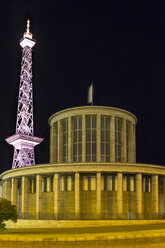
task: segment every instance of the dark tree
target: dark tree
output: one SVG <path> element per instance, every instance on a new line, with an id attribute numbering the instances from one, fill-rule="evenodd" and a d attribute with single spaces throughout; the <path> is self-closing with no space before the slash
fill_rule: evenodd
<path id="1" fill-rule="evenodd" d="M 0 198 L 0 230 L 5 230 L 6 228 L 6 224 L 4 222 L 8 220 L 12 220 L 13 222 L 17 222 L 17 213 L 16 206 L 11 203 L 10 201 L 3 198 Z"/>

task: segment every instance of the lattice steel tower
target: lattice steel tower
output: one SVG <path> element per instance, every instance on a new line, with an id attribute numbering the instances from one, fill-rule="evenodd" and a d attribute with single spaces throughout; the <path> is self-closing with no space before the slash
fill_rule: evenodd
<path id="1" fill-rule="evenodd" d="M 32 48 L 35 44 L 34 38 L 33 40 L 30 31 L 30 22 L 28 19 L 27 23 L 27 27 L 26 31 L 23 36 L 23 38 L 20 42 L 20 46 L 23 48 L 22 57 L 21 71 L 20 78 L 19 92 L 18 101 L 17 115 L 16 126 L 16 133 L 5 140 L 9 143 L 14 146 L 14 153 L 13 160 L 12 169 L 26 166 L 35 165 L 34 146 L 42 142 L 43 139 L 38 137 L 32 136 L 34 135 L 33 120 L 33 102 L 32 79 Z"/>

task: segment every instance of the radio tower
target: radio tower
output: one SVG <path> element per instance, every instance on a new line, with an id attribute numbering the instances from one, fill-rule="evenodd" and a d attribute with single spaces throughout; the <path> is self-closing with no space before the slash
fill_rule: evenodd
<path id="1" fill-rule="evenodd" d="M 13 158 L 12 169 L 22 167 L 33 165 L 35 164 L 34 147 L 43 141 L 43 139 L 38 137 L 32 136 L 34 135 L 33 122 L 33 102 L 32 79 L 32 48 L 35 44 L 35 40 L 32 39 L 32 35 L 30 32 L 30 22 L 28 19 L 27 23 L 27 27 L 26 31 L 23 36 L 23 38 L 20 42 L 20 46 L 23 48 L 22 57 L 21 71 L 20 78 L 19 92 L 18 101 L 17 118 L 16 123 L 16 133 L 5 140 L 10 144 L 14 146 L 14 154 Z"/>

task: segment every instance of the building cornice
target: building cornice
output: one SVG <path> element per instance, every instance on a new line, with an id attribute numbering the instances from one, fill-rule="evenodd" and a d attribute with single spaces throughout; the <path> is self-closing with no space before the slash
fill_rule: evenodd
<path id="1" fill-rule="evenodd" d="M 51 116 L 50 117 L 48 121 L 50 127 L 54 121 L 53 120 L 53 119 L 61 115 L 66 117 L 64 118 L 66 118 L 68 114 L 69 115 L 69 117 L 71 112 L 74 116 L 74 112 L 76 112 L 80 115 L 83 114 L 83 110 L 85 114 L 86 111 L 96 111 L 92 114 L 96 114 L 94 113 L 101 110 L 104 111 L 109 111 L 115 114 L 115 112 L 119 112 L 123 114 L 123 113 L 129 115 L 134 119 L 136 125 L 137 121 L 137 119 L 135 115 L 134 115 L 130 112 L 126 110 L 118 108 L 105 106 L 79 106 L 81 107 L 68 108 L 60 111 L 56 113 Z M 82 111 L 82 113 L 81 113 L 77 111 Z"/>
<path id="2" fill-rule="evenodd" d="M 48 174 L 61 173 L 73 173 L 77 172 L 82 173 L 95 173 L 99 172 L 104 173 L 117 173 L 119 172 L 124 173 L 139 174 L 137 173 L 150 174 L 165 175 L 165 166 L 159 165 L 146 164 L 130 163 L 61 163 L 59 164 L 43 164 L 25 167 L 10 170 L 6 171 L 0 175 L 0 179 L 4 180 L 7 179 L 15 177 L 27 176 L 31 176 L 39 174 L 44 175 Z"/>

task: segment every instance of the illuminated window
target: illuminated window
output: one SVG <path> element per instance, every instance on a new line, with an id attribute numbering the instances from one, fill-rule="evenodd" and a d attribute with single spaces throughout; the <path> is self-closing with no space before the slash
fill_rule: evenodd
<path id="1" fill-rule="evenodd" d="M 60 178 L 60 191 L 74 191 L 74 176 L 72 175 L 61 175 Z"/>
<path id="2" fill-rule="evenodd" d="M 102 178 L 102 182 L 100 183 L 102 183 L 101 188 L 101 190 L 113 191 L 117 191 L 117 176 L 114 174 L 108 175 L 110 174 L 105 174 L 100 178 Z"/>
<path id="3" fill-rule="evenodd" d="M 30 193 L 36 193 L 36 180 L 37 179 L 33 178 L 31 179 L 30 179 L 29 183 L 30 181 Z"/>
<path id="4" fill-rule="evenodd" d="M 101 131 L 100 129 L 101 135 L 101 162 L 109 162 L 110 160 L 110 117 L 108 116 L 101 116 Z"/>
<path id="5" fill-rule="evenodd" d="M 90 182 L 90 190 L 94 191 L 95 189 L 96 191 L 96 176 L 91 176 L 90 179 L 91 179 Z"/>
<path id="6" fill-rule="evenodd" d="M 150 194 L 151 190 L 151 176 L 145 175 L 143 175 L 143 192 L 149 192 Z"/>
<path id="7" fill-rule="evenodd" d="M 135 190 L 135 176 L 133 175 L 123 175 L 123 191 L 129 191 L 134 192 Z"/>
<path id="8" fill-rule="evenodd" d="M 158 190 L 160 194 L 164 194 L 164 189 L 165 185 L 164 176 L 158 176 Z"/>
<path id="9" fill-rule="evenodd" d="M 67 191 L 72 191 L 72 176 L 67 176 Z"/>
<path id="10" fill-rule="evenodd" d="M 18 178 L 18 186 L 19 194 L 23 193 L 22 192 L 22 179 L 20 178 Z"/>
<path id="11" fill-rule="evenodd" d="M 151 178 L 149 176 L 148 181 L 148 192 L 151 192 Z"/>
<path id="12" fill-rule="evenodd" d="M 143 192 L 146 192 L 146 177 L 143 177 Z"/>
<path id="13" fill-rule="evenodd" d="M 83 182 L 82 187 L 83 185 L 82 189 L 85 191 L 88 191 L 88 176 L 83 176 Z"/>
<path id="14" fill-rule="evenodd" d="M 51 177 L 47 177 L 46 180 L 46 192 L 51 192 L 53 187 L 52 186 L 53 182 L 53 178 Z"/>
<path id="15" fill-rule="evenodd" d="M 95 191 L 96 189 L 96 175 L 84 175 L 83 177 L 82 175 L 81 185 L 81 189 L 84 191 L 90 191 L 88 190 Z"/>
<path id="16" fill-rule="evenodd" d="M 63 160 L 64 162 L 68 162 L 68 119 L 64 119 L 63 122 Z"/>
<path id="17" fill-rule="evenodd" d="M 107 189 L 108 191 L 112 191 L 112 184 L 113 186 L 112 181 L 112 176 L 107 176 Z"/>
<path id="18" fill-rule="evenodd" d="M 105 183 L 104 176 L 101 176 L 101 190 L 104 191 L 105 189 Z"/>
<path id="19" fill-rule="evenodd" d="M 123 191 L 127 191 L 128 190 L 127 187 L 127 176 L 123 176 Z"/>
<path id="20" fill-rule="evenodd" d="M 81 116 L 77 116 L 73 118 L 73 158 L 74 162 L 81 162 L 82 160 L 82 118 Z"/>
<path id="21" fill-rule="evenodd" d="M 94 115 L 88 115 L 90 116 L 86 116 L 86 161 L 91 162 L 96 161 L 96 116 Z"/>
<path id="22" fill-rule="evenodd" d="M 62 176 L 60 178 L 60 191 L 65 191 L 65 178 L 66 177 Z"/>
<path id="23" fill-rule="evenodd" d="M 116 162 L 120 162 L 121 160 L 121 119 L 116 117 L 115 120 L 115 160 Z"/>
<path id="24" fill-rule="evenodd" d="M 47 176 L 48 177 L 43 177 L 42 180 L 42 192 L 52 192 L 53 190 L 53 177 Z"/>
<path id="25" fill-rule="evenodd" d="M 52 178 L 48 177 L 46 179 L 46 192 L 50 192 L 51 190 L 51 179 Z"/>
<path id="26" fill-rule="evenodd" d="M 117 188 L 118 183 L 117 185 L 118 179 L 117 181 L 117 176 L 114 177 L 115 182 L 114 187 L 114 191 L 117 191 L 118 186 Z"/>
<path id="27" fill-rule="evenodd" d="M 135 191 L 135 177 L 134 176 L 130 176 L 130 191 L 133 192 Z"/>
<path id="28" fill-rule="evenodd" d="M 46 178 L 44 176 L 42 179 L 42 192 L 46 192 Z"/>

